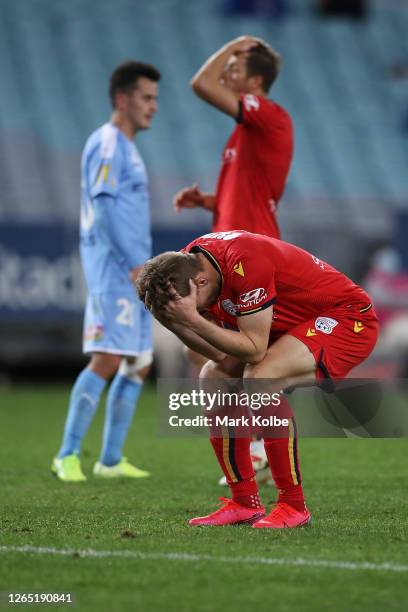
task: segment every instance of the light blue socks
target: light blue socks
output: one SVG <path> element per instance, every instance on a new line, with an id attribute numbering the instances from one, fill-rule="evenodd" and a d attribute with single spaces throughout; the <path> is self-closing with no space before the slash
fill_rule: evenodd
<path id="1" fill-rule="evenodd" d="M 104 433 L 103 434 L 103 446 L 100 461 L 103 464 L 109 466 L 116 465 L 121 459 L 123 446 L 134 415 L 135 410 L 140 393 L 143 386 L 141 382 L 135 382 L 124 376 L 118 373 L 113 380 L 110 387 L 107 399 Z"/>
<path id="2" fill-rule="evenodd" d="M 78 377 L 72 389 L 70 400 L 69 409 L 65 425 L 63 440 L 61 448 L 58 454 L 59 458 L 75 453 L 79 453 L 81 442 L 88 429 L 97 408 L 102 393 L 107 381 L 87 368 L 85 368 Z"/>

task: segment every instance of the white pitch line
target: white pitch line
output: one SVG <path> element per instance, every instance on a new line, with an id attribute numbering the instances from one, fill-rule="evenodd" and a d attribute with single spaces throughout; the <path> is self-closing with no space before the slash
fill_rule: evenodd
<path id="1" fill-rule="evenodd" d="M 0 553 L 22 553 L 40 555 L 77 556 L 81 558 L 132 558 L 142 560 L 158 560 L 200 562 L 208 561 L 228 564 L 273 565 L 304 567 L 313 567 L 359 571 L 367 570 L 374 571 L 384 571 L 404 573 L 408 572 L 408 565 L 397 565 L 390 562 L 379 563 L 342 561 L 338 561 L 318 559 L 297 558 L 293 559 L 266 557 L 238 557 L 216 556 L 204 554 L 174 553 L 154 553 L 126 550 L 102 551 L 91 549 L 78 550 L 72 549 L 63 549 L 47 547 L 36 547 L 28 545 L 22 546 L 12 546 L 0 545 Z"/>

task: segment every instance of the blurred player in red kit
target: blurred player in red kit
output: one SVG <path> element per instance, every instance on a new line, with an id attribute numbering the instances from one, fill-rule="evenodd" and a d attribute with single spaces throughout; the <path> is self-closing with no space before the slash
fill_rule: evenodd
<path id="1" fill-rule="evenodd" d="M 255 393 L 266 388 L 277 390 L 314 384 L 335 384 L 335 380 L 345 378 L 350 370 L 366 359 L 374 347 L 378 334 L 378 321 L 367 293 L 343 274 L 303 249 L 276 239 L 242 231 L 210 233 L 193 241 L 180 253 L 164 253 L 146 263 L 138 280 L 139 295 L 158 320 L 172 331 L 188 346 L 209 359 L 200 372 L 201 386 L 211 381 L 220 382 L 243 377 L 246 388 Z M 192 519 L 189 525 L 222 525 L 252 522 L 256 528 L 280 528 L 301 526 L 310 522 L 310 514 L 305 504 L 297 452 L 296 424 L 283 395 L 281 409 L 288 414 L 288 426 L 278 432 L 279 437 L 264 434 L 264 443 L 274 481 L 279 493 L 278 502 L 267 517 L 261 503 L 250 455 L 250 437 L 235 437 L 210 430 L 212 446 L 229 485 L 232 495 L 219 510 L 206 516 Z M 215 323 L 201 313 L 210 311 Z"/>
<path id="2" fill-rule="evenodd" d="M 197 185 L 181 190 L 174 198 L 174 209 L 202 207 L 213 212 L 213 231 L 226 231 L 234 229 L 241 229 L 278 238 L 280 234 L 275 213 L 286 184 L 293 154 L 293 132 L 292 123 L 287 111 L 266 96 L 279 74 L 281 65 L 280 55 L 263 41 L 249 36 L 242 36 L 228 43 L 208 59 L 191 81 L 194 92 L 208 103 L 234 118 L 237 124 L 225 146 L 215 195 L 202 193 Z M 237 206 L 237 201 L 244 204 Z"/>

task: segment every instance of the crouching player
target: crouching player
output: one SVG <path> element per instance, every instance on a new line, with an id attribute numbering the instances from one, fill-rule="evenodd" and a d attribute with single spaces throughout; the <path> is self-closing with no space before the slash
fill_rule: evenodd
<path id="1" fill-rule="evenodd" d="M 254 388 L 268 379 L 279 381 L 277 389 L 328 382 L 345 377 L 349 371 L 368 357 L 377 341 L 378 322 L 368 295 L 348 278 L 334 268 L 301 248 L 272 238 L 243 231 L 233 231 L 208 234 L 195 240 L 179 253 L 171 252 L 157 256 L 146 263 L 137 282 L 139 295 L 156 318 L 180 337 L 185 344 L 209 358 L 200 375 L 202 382 L 241 377 Z M 310 520 L 310 514 L 305 504 L 297 452 L 296 425 L 290 418 L 286 437 L 266 437 L 264 443 L 274 481 L 279 493 L 278 502 L 267 516 L 260 500 L 249 451 L 250 437 L 230 439 L 211 436 L 212 446 L 229 485 L 232 495 L 219 510 L 207 516 L 192 519 L 189 525 L 219 525 L 250 523 L 257 528 L 279 528 L 306 525 Z M 222 328 L 201 313 L 209 309 L 214 319 L 223 324 Z"/>

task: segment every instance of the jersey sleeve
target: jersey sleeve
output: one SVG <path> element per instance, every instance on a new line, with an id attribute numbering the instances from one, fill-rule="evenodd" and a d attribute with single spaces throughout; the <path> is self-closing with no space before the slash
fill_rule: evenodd
<path id="1" fill-rule="evenodd" d="M 240 109 L 237 121 L 238 123 L 265 130 L 274 128 L 279 119 L 278 107 L 265 98 L 251 94 L 241 94 L 240 99 Z"/>
<path id="2" fill-rule="evenodd" d="M 234 298 L 235 316 L 243 316 L 258 312 L 269 307 L 274 303 L 276 298 L 275 277 L 275 269 L 270 257 L 263 252 L 262 245 L 257 244 L 254 240 L 248 240 L 246 245 L 241 241 L 237 241 L 230 249 L 228 255 L 229 281 Z"/>
<path id="3" fill-rule="evenodd" d="M 125 161 L 124 156 L 118 143 L 114 133 L 108 133 L 108 135 L 103 136 L 101 144 L 95 151 L 89 163 L 88 175 L 90 179 L 90 194 L 92 198 L 101 195 L 107 195 L 115 197 L 118 193 L 121 181 L 121 175 Z"/>

